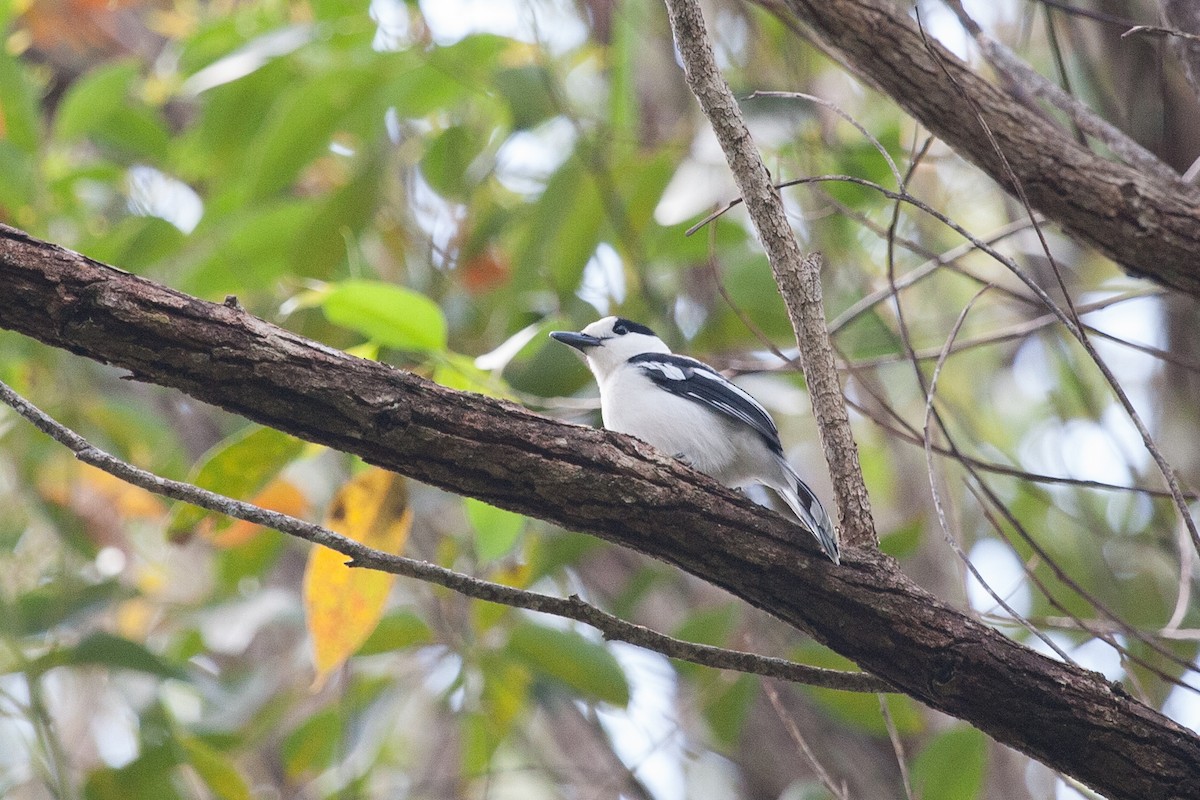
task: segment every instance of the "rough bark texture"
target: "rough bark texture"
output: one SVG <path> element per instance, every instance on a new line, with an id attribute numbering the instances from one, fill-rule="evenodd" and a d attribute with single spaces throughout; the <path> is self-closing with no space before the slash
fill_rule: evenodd
<path id="1" fill-rule="evenodd" d="M 1044 658 L 945 605 L 906 578 L 891 559 L 872 551 L 846 548 L 841 568 L 828 563 L 793 524 L 629 437 L 547 419 L 510 404 L 447 389 L 400 370 L 347 355 L 278 328 L 234 307 L 202 301 L 0 226 L 0 325 L 84 356 L 128 369 L 139 379 L 178 388 L 202 400 L 312 441 L 335 447 L 419 480 L 597 536 L 677 565 L 800 628 L 922 702 L 977 725 L 981 730 L 1114 798 L 1200 798 L 1200 740 L 1093 673 Z"/>
<path id="2" fill-rule="evenodd" d="M 917 120 L 1006 188 L 1011 188 L 1004 166 L 984 133 L 972 105 L 963 98 L 972 97 L 1034 207 L 1081 240 L 1112 258 L 1130 272 L 1200 298 L 1200 189 L 1177 180 L 1167 181 L 1107 160 L 1079 146 L 1057 126 L 1020 103 L 976 73 L 931 39 L 937 58 L 929 50 L 913 20 L 878 0 L 785 0 L 788 9 L 842 55 L 864 79 L 890 96 Z"/>

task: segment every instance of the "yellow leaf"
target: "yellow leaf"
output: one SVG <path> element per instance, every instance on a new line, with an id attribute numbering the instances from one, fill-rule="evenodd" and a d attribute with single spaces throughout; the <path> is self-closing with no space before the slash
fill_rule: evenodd
<path id="1" fill-rule="evenodd" d="M 313 641 L 316 672 L 315 687 L 319 688 L 331 673 L 356 651 L 375 629 L 384 612 L 386 600 L 395 579 L 394 575 L 346 566 L 347 556 L 317 545 L 311 550 L 304 579 L 304 601 L 309 631 Z M 372 468 L 355 477 L 339 489 L 332 501 L 324 523 L 326 527 L 373 548 L 391 553 L 400 553 L 411 526 L 411 511 L 408 507 L 404 478 L 378 468 Z"/>
<path id="2" fill-rule="evenodd" d="M 260 507 L 295 517 L 304 517 L 308 512 L 308 499 L 294 483 L 283 478 L 274 478 L 249 502 Z M 216 547 L 231 548 L 239 546 L 251 540 L 262 531 L 264 527 L 242 520 L 236 520 L 224 530 L 213 531 L 211 527 L 205 529 L 205 534 Z"/>

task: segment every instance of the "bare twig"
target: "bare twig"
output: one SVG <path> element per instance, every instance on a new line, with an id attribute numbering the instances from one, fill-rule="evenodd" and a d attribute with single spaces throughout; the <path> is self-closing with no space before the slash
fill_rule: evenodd
<path id="1" fill-rule="evenodd" d="M 798 726 L 783 704 L 776 688 L 770 681 L 763 681 L 763 688 L 776 714 L 787 730 L 794 743 L 813 768 L 822 784 L 828 789 L 833 796 L 839 800 L 849 800 L 849 795 L 845 784 L 838 785 L 820 762 L 804 737 L 801 733 Z"/>
<path id="2" fill-rule="evenodd" d="M 757 231 L 789 313 L 824 451 L 830 470 L 844 539 L 854 546 L 878 547 L 870 505 L 827 330 L 821 294 L 819 255 L 803 256 L 788 220 L 778 190 L 772 186 L 768 172 L 744 122 L 736 100 L 718 69 L 697 0 L 667 0 L 669 17 L 687 81 L 714 130 Z"/>
<path id="3" fill-rule="evenodd" d="M 987 291 L 986 287 L 977 293 L 962 310 L 944 344 L 943 351 L 936 364 L 927 388 L 923 387 L 926 394 L 925 415 L 923 429 L 923 439 L 925 446 L 927 470 L 934 507 L 944 538 L 958 557 L 993 600 L 1014 619 L 1065 661 L 1074 663 L 1067 653 L 1043 632 L 1039 630 L 1021 615 L 991 587 L 951 532 L 936 483 L 932 448 L 933 434 L 932 427 L 935 420 L 939 429 L 948 437 L 948 430 L 934 406 L 934 401 L 938 379 L 946 358 L 956 336 L 975 302 Z"/>
<path id="4" fill-rule="evenodd" d="M 1200 551 L 1200 533 L 1187 508 L 1186 497 L 1177 477 L 1112 371 L 1096 351 L 1084 327 L 1079 324 L 1077 315 L 1064 310 L 1010 258 L 1002 254 L 993 246 L 976 237 L 948 216 L 906 192 L 894 192 L 873 181 L 850 175 L 824 175 L 784 181 L 779 187 L 816 183 L 842 181 L 871 188 L 885 197 L 900 200 L 919 209 L 953 230 L 983 252 L 1004 266 L 1026 286 L 1084 348 L 1136 428 L 1145 446 L 1165 480 L 1172 499 L 1195 547 Z M 715 218 L 738 203 L 735 199 L 700 224 Z"/>
<path id="5" fill-rule="evenodd" d="M 1162 37 L 1175 37 L 1185 39 L 1191 41 L 1200 41 L 1200 35 L 1190 33 L 1175 29 L 1152 25 L 1135 25 L 1128 30 L 1121 34 L 1121 38 L 1139 35 Z"/>
<path id="6" fill-rule="evenodd" d="M 1118 27 L 1126 28 L 1138 24 L 1129 18 L 1094 10 L 1089 8 L 1073 5 L 1063 0 L 1037 0 L 1042 4 L 1048 7 L 1056 9 L 1072 15 Z"/>
<path id="7" fill-rule="evenodd" d="M 914 800 L 914 795 L 906 757 L 903 744 L 887 703 L 887 698 L 881 695 L 879 699 L 881 713 L 893 748 L 905 793 L 906 800 Z"/>
<path id="8" fill-rule="evenodd" d="M 1103 143 L 1111 152 L 1132 166 L 1165 180 L 1178 180 L 1178 174 L 1151 152 L 1069 93 L 1034 70 L 1003 44 L 989 37 L 967 13 L 959 0 L 947 0 L 948 5 L 971 36 L 993 68 L 1022 93 L 1047 101 L 1066 114 L 1079 129 Z"/>
<path id="9" fill-rule="evenodd" d="M 559 598 L 486 581 L 430 563 L 376 550 L 318 525 L 208 491 L 187 483 L 166 479 L 136 467 L 101 450 L 57 422 L 0 381 L 0 400 L 48 435 L 71 450 L 79 460 L 151 492 L 276 530 L 329 548 L 349 557 L 348 566 L 369 568 L 439 585 L 473 598 L 571 619 L 596 627 L 609 640 L 623 641 L 650 649 L 672 658 L 722 669 L 730 669 L 828 688 L 867 692 L 892 691 L 882 680 L 865 673 L 850 673 L 807 666 L 780 659 L 682 641 L 613 616 L 575 596 Z"/>
<path id="10" fill-rule="evenodd" d="M 1181 520 L 1188 530 L 1194 547 L 1200 550 L 1200 530 L 1193 519 L 1177 475 L 1158 446 L 1151 433 L 1122 386 L 1092 343 L 1075 307 L 1062 275 L 1058 262 L 1052 253 L 1041 226 L 1034 223 L 1034 229 L 1066 303 L 1066 313 L 1062 318 L 1063 324 L 1084 349 L 1103 377 L 1139 434 L 1145 448 L 1152 458 L 1165 480 Z M 967 92 L 950 70 L 943 55 L 928 39 L 921 21 L 919 5 L 916 13 L 919 33 L 930 55 L 959 95 L 971 108 L 1010 183 L 1010 190 L 1016 194 L 1031 221 L 1035 220 L 1035 213 L 1021 181 L 980 108 L 977 99 Z M 1064 313 L 1047 296 L 1013 264 L 1008 267 L 1028 284 L 1057 316 Z"/>
<path id="11" fill-rule="evenodd" d="M 821 105 L 829 109 L 856 128 L 881 155 L 889 167 L 899 189 L 904 187 L 905 181 L 893 159 L 881 142 L 862 124 L 851 115 L 833 102 L 820 97 L 805 93 L 797 92 L 767 91 L 754 91 L 747 99 L 755 99 L 761 97 L 804 100 Z"/>

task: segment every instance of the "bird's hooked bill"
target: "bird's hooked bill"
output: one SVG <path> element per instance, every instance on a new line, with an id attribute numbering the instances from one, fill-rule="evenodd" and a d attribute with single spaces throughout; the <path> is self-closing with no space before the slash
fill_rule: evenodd
<path id="1" fill-rule="evenodd" d="M 548 335 L 553 339 L 576 349 L 582 352 L 589 348 L 599 346 L 603 340 L 598 337 L 579 332 L 565 331 L 553 331 Z"/>

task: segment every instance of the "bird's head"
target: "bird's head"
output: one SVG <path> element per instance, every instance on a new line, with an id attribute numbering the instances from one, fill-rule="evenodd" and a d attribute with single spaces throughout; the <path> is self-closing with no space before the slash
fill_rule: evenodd
<path id="1" fill-rule="evenodd" d="M 671 353 L 670 349 L 652 330 L 645 326 L 620 317 L 609 316 L 592 323 L 579 332 L 557 331 L 550 333 L 551 338 L 574 348 L 582 355 L 598 378 L 606 376 L 630 358 L 643 353 Z"/>

